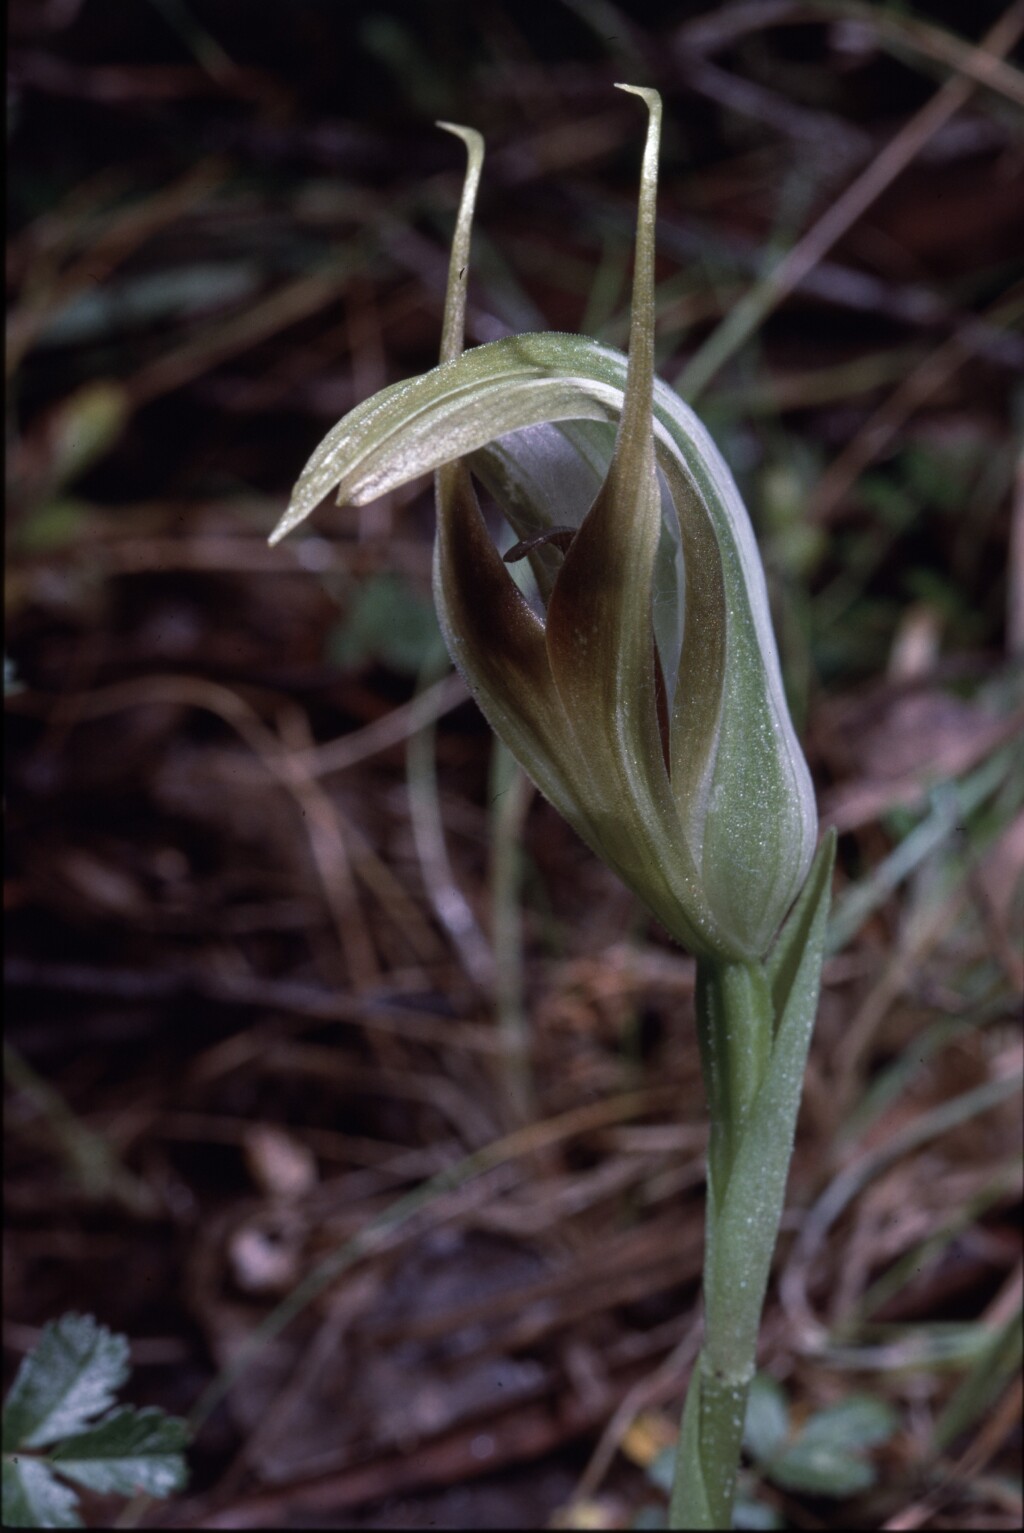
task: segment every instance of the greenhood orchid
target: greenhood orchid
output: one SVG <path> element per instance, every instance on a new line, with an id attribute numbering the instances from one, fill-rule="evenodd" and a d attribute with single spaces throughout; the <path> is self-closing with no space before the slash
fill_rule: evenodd
<path id="1" fill-rule="evenodd" d="M 723 459 L 694 413 L 654 375 L 654 230 L 661 101 L 656 91 L 623 86 L 646 102 L 649 119 L 640 190 L 628 356 L 586 337 L 543 333 L 512 336 L 464 352 L 465 276 L 484 145 L 474 130 L 441 123 L 466 143 L 468 166 L 451 253 L 439 366 L 422 376 L 386 388 L 338 422 L 308 462 L 272 541 L 291 531 L 334 489 L 340 502 L 362 504 L 429 470 L 435 472 L 437 527 L 434 556 L 434 597 L 449 651 L 496 733 L 565 818 L 697 959 L 694 1009 L 711 1121 L 708 1157 L 704 1343 L 691 1376 L 679 1440 L 670 1527 L 729 1528 L 745 1411 L 820 985 L 834 846 L 829 834 L 812 865 L 817 825 L 812 785 L 786 707 L 762 568 L 745 508 Z M 481 512 L 474 481 L 482 483 L 502 512 L 515 541 L 502 558 Z M 509 567 L 526 559 L 535 589 L 529 599 Z"/>
<path id="2" fill-rule="evenodd" d="M 435 599 L 448 649 L 491 725 L 556 808 L 682 944 L 702 958 L 743 963 L 761 958 L 805 881 L 818 829 L 812 787 L 785 702 L 762 568 L 747 514 L 729 471 L 698 417 L 654 374 L 654 240 L 661 101 L 656 91 L 624 86 L 648 105 L 649 123 L 641 177 L 628 356 L 586 337 L 551 333 L 519 334 L 464 351 L 465 275 L 484 146 L 474 130 L 442 124 L 467 144 L 468 170 L 452 248 L 440 365 L 422 376 L 387 387 L 340 420 L 311 456 L 272 542 L 294 529 L 332 489 L 341 503 L 364 503 L 429 470 L 436 473 Z M 518 542 L 504 560 L 491 538 L 477 500 L 474 476 L 498 503 Z M 530 605 L 505 560 L 527 558 L 540 602 Z"/>

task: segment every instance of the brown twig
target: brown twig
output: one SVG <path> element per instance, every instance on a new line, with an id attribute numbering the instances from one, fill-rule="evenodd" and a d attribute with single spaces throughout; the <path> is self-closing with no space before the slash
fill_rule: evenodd
<path id="1" fill-rule="evenodd" d="M 930 100 L 909 120 L 766 277 L 755 285 L 691 360 L 675 386 L 689 399 L 698 394 L 732 355 L 754 334 L 765 319 L 820 261 L 894 181 L 952 116 L 967 102 L 976 86 L 976 80 L 961 74 L 945 82 Z M 1005 57 L 1024 31 L 1024 0 L 1015 0 L 986 34 L 977 51 L 998 58 Z"/>

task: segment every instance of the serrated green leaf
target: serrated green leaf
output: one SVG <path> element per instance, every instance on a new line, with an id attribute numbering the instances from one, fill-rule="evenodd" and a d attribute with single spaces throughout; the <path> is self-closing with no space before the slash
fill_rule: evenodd
<path id="1" fill-rule="evenodd" d="M 78 1528 L 84 1526 L 76 1513 L 77 1497 L 74 1491 L 56 1480 L 46 1462 L 37 1458 L 12 1454 L 4 1457 L 2 1468 L 2 1523 L 5 1528 Z"/>
<path id="2" fill-rule="evenodd" d="M 129 1375 L 127 1338 L 112 1333 L 92 1317 L 70 1313 L 47 1325 L 35 1350 L 23 1360 L 3 1410 L 3 1452 L 46 1445 L 88 1427 L 89 1421 L 109 1409 L 119 1388 Z"/>
<path id="3" fill-rule="evenodd" d="M 896 1413 L 885 1401 L 866 1395 L 855 1395 L 817 1412 L 806 1423 L 798 1439 L 802 1445 L 822 1444 L 837 1450 L 849 1452 L 867 1448 L 887 1441 L 894 1433 L 898 1424 Z"/>
<path id="4" fill-rule="evenodd" d="M 50 1454 L 50 1463 L 64 1475 L 96 1492 L 130 1495 L 141 1491 L 160 1498 L 182 1488 L 186 1477 L 186 1466 L 182 1451 L 189 1439 L 186 1422 L 168 1416 L 158 1409 L 122 1407 L 91 1430 L 66 1439 Z"/>
<path id="5" fill-rule="evenodd" d="M 789 1416 L 785 1395 L 780 1385 L 768 1375 L 757 1374 L 751 1384 L 744 1430 L 744 1447 L 756 1459 L 763 1462 L 771 1459 L 784 1445 L 789 1434 Z"/>
<path id="6" fill-rule="evenodd" d="M 856 1494 L 871 1487 L 876 1479 L 874 1467 L 868 1462 L 827 1444 L 798 1441 L 772 1461 L 769 1472 L 770 1479 L 782 1488 L 839 1499 Z"/>

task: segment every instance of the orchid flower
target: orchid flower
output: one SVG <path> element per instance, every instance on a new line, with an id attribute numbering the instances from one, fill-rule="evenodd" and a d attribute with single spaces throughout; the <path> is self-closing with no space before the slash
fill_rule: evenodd
<path id="1" fill-rule="evenodd" d="M 681 1433 L 671 1526 L 729 1527 L 746 1400 L 753 1373 L 759 1323 L 783 1202 L 805 1062 L 819 989 L 834 840 L 828 837 L 814 859 L 817 823 L 812 783 L 786 706 L 763 571 L 747 513 L 729 470 L 697 416 L 654 373 L 654 245 L 661 100 L 654 90 L 622 86 L 645 101 L 649 116 L 640 187 L 628 355 L 581 335 L 520 334 L 464 351 L 466 272 L 484 144 L 473 129 L 441 123 L 467 145 L 468 167 L 452 246 L 439 365 L 422 376 L 386 387 L 336 424 L 308 461 L 271 542 L 295 529 L 331 490 L 341 503 L 363 504 L 431 470 L 436 486 L 435 600 L 448 650 L 494 730 L 565 819 L 697 959 L 696 1019 L 710 1112 L 704 1345 L 691 1379 Z M 516 540 L 502 558 L 479 506 L 474 480 L 485 485 Z M 508 565 L 527 559 L 536 600 L 527 597 Z"/>
<path id="2" fill-rule="evenodd" d="M 341 503 L 362 504 L 428 471 L 436 471 L 435 599 L 448 649 L 493 728 L 583 840 L 631 887 L 677 939 L 695 953 L 746 961 L 762 956 L 806 877 L 816 838 L 815 797 L 786 705 L 761 564 L 746 511 L 728 468 L 699 419 L 654 373 L 654 237 L 661 101 L 654 91 L 623 86 L 643 98 L 650 112 L 641 183 L 628 357 L 587 337 L 547 333 L 523 334 L 462 351 L 470 231 L 483 154 L 479 134 L 443 123 L 467 142 L 469 169 L 453 246 L 440 366 L 419 377 L 386 388 L 348 414 L 325 438 L 307 463 L 272 542 L 293 530 L 332 489 Z M 475 496 L 474 473 L 498 501 L 531 565 L 545 611 L 535 613 L 491 539 Z"/>

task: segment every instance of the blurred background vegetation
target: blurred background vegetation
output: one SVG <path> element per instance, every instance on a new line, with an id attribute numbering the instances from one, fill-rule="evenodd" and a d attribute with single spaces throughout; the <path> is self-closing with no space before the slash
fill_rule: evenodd
<path id="1" fill-rule="evenodd" d="M 509 765 L 445 663 L 430 602 L 431 490 L 419 484 L 367 508 L 324 508 L 309 534 L 271 551 L 265 540 L 307 455 L 336 418 L 375 389 L 433 365 L 461 161 L 436 117 L 478 126 L 488 145 L 470 284 L 469 344 L 523 329 L 580 330 L 624 345 L 641 126 L 615 80 L 657 85 L 667 105 L 658 228 L 659 371 L 699 408 L 739 481 L 765 553 L 789 695 L 841 857 L 825 990 L 765 1330 L 741 1512 L 748 1526 L 934 1528 L 1020 1526 L 1020 1117 L 1024 806 L 1024 482 L 1020 465 L 1024 292 L 1024 5 L 790 0 L 615 5 L 612 0 L 244 4 L 235 0 L 15 0 L 9 8 L 7 346 L 8 1051 L 5 1366 L 9 1375 L 50 1317 L 85 1310 L 132 1338 L 137 1400 L 194 1417 L 189 1496 L 132 1517 L 172 1526 L 659 1526 L 666 1462 L 697 1337 L 705 1118 L 691 1018 L 692 968 Z"/>

